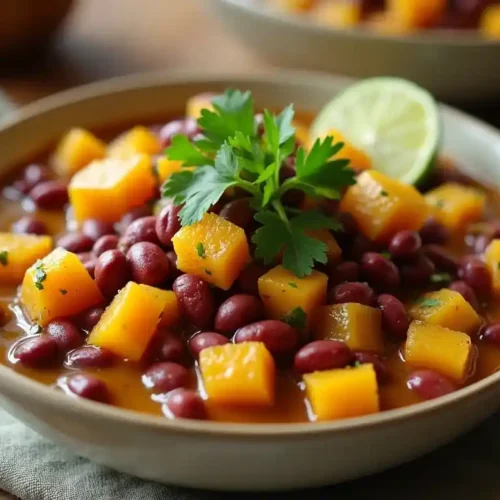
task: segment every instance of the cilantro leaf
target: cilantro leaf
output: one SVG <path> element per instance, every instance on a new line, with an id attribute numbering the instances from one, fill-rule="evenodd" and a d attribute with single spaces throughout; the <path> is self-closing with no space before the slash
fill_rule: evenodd
<path id="1" fill-rule="evenodd" d="M 295 136 L 295 128 L 292 124 L 295 112 L 294 113 L 293 105 L 289 105 L 277 116 L 275 118 L 269 110 L 265 110 L 263 115 L 265 135 L 270 149 L 272 152 L 276 152 L 292 138 Z"/>
<path id="2" fill-rule="evenodd" d="M 342 230 L 343 226 L 338 220 L 331 216 L 328 216 L 317 210 L 310 210 L 308 211 L 304 211 L 297 215 L 293 220 L 294 227 L 301 229 L 330 229 L 336 231 Z"/>
<path id="3" fill-rule="evenodd" d="M 415 303 L 421 307 L 425 308 L 429 308 L 434 307 L 441 305 L 441 300 L 423 297 L 421 298 L 416 300 Z"/>
<path id="4" fill-rule="evenodd" d="M 186 200 L 187 192 L 193 181 L 194 175 L 193 171 L 187 170 L 182 170 L 184 171 L 172 173 L 162 187 L 162 193 L 163 197 L 171 198 L 175 205 L 182 205 Z"/>
<path id="5" fill-rule="evenodd" d="M 182 166 L 199 166 L 214 163 L 209 157 L 204 155 L 196 145 L 183 135 L 177 135 L 172 138 L 172 144 L 165 151 L 166 156 L 171 160 L 180 161 L 182 162 Z"/>
<path id="6" fill-rule="evenodd" d="M 43 262 L 40 260 L 38 260 L 35 265 L 36 272 L 35 273 L 35 282 L 34 284 L 36 288 L 41 292 L 44 288 L 43 282 L 46 280 L 47 276 L 46 272 L 43 266 Z"/>
<path id="7" fill-rule="evenodd" d="M 304 329 L 306 326 L 308 316 L 302 308 L 298 307 L 288 313 L 280 319 L 291 326 L 300 330 Z"/>
<path id="8" fill-rule="evenodd" d="M 9 253 L 7 250 L 4 250 L 0 251 L 0 264 L 3 266 L 7 266 L 8 264 Z"/>

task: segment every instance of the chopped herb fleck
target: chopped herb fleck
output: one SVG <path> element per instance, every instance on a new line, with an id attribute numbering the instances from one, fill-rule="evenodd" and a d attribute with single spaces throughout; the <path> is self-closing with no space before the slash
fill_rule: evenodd
<path id="1" fill-rule="evenodd" d="M 390 260 L 392 257 L 391 253 L 387 252 L 389 251 L 384 251 L 380 253 L 382 254 L 381 255 L 386 259 Z"/>
<path id="2" fill-rule="evenodd" d="M 380 195 L 384 197 L 388 197 L 389 195 L 389 193 L 387 191 L 383 190 L 381 190 L 380 193 Z"/>
<path id="3" fill-rule="evenodd" d="M 205 268 L 205 273 L 210 276 L 212 275 L 212 272 L 210 270 L 206 269 Z"/>
<path id="4" fill-rule="evenodd" d="M 303 309 L 299 307 L 297 307 L 289 313 L 281 318 L 286 323 L 295 328 L 304 329 L 306 325 L 307 319 L 307 315 Z"/>
<path id="5" fill-rule="evenodd" d="M 44 287 L 42 283 L 46 280 L 47 276 L 46 272 L 43 268 L 43 262 L 39 259 L 36 263 L 35 283 L 35 287 L 40 291 L 44 289 Z"/>
<path id="6" fill-rule="evenodd" d="M 437 200 L 435 204 L 436 207 L 441 209 L 444 208 L 444 201 L 442 200 Z"/>
<path id="7" fill-rule="evenodd" d="M 452 278 L 450 274 L 448 273 L 436 273 L 432 275 L 431 274 L 430 281 L 433 283 L 446 283 L 451 282 Z"/>
<path id="8" fill-rule="evenodd" d="M 298 288 L 297 284 L 293 282 L 289 282 L 288 285 L 293 288 Z"/>
<path id="9" fill-rule="evenodd" d="M 69 292 L 65 289 L 61 289 L 59 290 L 62 295 L 65 295 Z"/>
<path id="10" fill-rule="evenodd" d="M 42 332 L 42 328 L 41 325 L 37 324 L 33 324 L 29 329 L 29 334 L 32 335 L 38 334 Z"/>
<path id="11" fill-rule="evenodd" d="M 428 307 L 435 307 L 441 305 L 441 301 L 436 299 L 428 298 L 422 297 L 424 298 L 417 299 L 416 304 L 417 304 L 421 307 L 427 308 Z"/>
<path id="12" fill-rule="evenodd" d="M 353 367 L 358 367 L 362 365 L 364 363 L 362 363 L 358 360 L 356 360 L 355 362 L 354 360 Z"/>
<path id="13" fill-rule="evenodd" d="M 204 246 L 202 242 L 200 242 L 196 245 L 197 255 L 203 259 L 207 258 L 206 257 L 206 254 Z"/>
<path id="14" fill-rule="evenodd" d="M 497 269 L 500 270 L 500 262 L 498 262 L 497 265 Z"/>
<path id="15" fill-rule="evenodd" d="M 3 266 L 7 266 L 8 264 L 8 260 L 9 252 L 6 250 L 2 250 L 4 251 L 0 251 L 0 264 Z"/>

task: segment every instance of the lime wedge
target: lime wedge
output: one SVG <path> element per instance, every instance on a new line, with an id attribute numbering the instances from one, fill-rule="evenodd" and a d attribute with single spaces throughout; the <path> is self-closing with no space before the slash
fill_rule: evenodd
<path id="1" fill-rule="evenodd" d="M 441 126 L 438 107 L 436 102 L 430 93 L 413 83 L 399 78 L 380 77 L 363 80 L 350 86 L 325 106 L 315 120 L 311 127 L 311 136 L 315 138 L 325 135 L 330 129 L 340 130 L 347 140 L 370 156 L 374 169 L 408 184 L 416 184 L 422 181 L 434 166 L 441 139 Z"/>

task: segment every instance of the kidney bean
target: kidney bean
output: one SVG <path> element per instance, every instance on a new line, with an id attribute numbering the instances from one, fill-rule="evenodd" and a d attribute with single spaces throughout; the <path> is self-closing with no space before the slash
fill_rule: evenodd
<path id="1" fill-rule="evenodd" d="M 353 353 L 355 361 L 361 364 L 372 364 L 375 371 L 378 382 L 382 384 L 390 380 L 390 375 L 388 370 L 384 362 L 380 358 L 380 357 L 372 353 L 359 351 Z"/>
<path id="2" fill-rule="evenodd" d="M 342 234 L 348 235 L 354 237 L 359 233 L 359 228 L 357 222 L 351 214 L 347 212 L 340 212 L 338 215 L 338 219 L 342 226 Z"/>
<path id="3" fill-rule="evenodd" d="M 160 338 L 160 340 L 156 349 L 155 356 L 159 361 L 183 363 L 186 359 L 186 346 L 184 341 L 179 337 L 170 332 L 165 332 Z"/>
<path id="4" fill-rule="evenodd" d="M 286 323 L 276 320 L 266 320 L 254 323 L 245 326 L 237 331 L 234 337 L 234 343 L 251 342 L 260 342 L 264 343 L 269 352 L 274 355 L 290 354 L 295 352 L 298 348 L 300 339 L 298 331 Z"/>
<path id="5" fill-rule="evenodd" d="M 500 323 L 493 323 L 491 324 L 483 325 L 479 332 L 479 337 L 483 340 L 488 343 L 497 346 L 495 347 L 500 347 Z"/>
<path id="6" fill-rule="evenodd" d="M 23 340 L 15 346 L 13 354 L 14 358 L 18 360 L 22 365 L 34 368 L 43 368 L 51 366 L 54 364 L 58 357 L 58 345 L 54 339 L 45 335 L 41 335 L 37 336 L 31 336 Z"/>
<path id="7" fill-rule="evenodd" d="M 82 229 L 82 233 L 91 238 L 95 242 L 100 238 L 104 236 L 111 235 L 115 235 L 115 231 L 113 223 L 97 219 L 88 219 L 83 222 Z"/>
<path id="8" fill-rule="evenodd" d="M 121 233 L 124 233 L 131 224 L 136 220 L 147 217 L 152 215 L 152 207 L 148 204 L 146 204 L 135 208 L 123 215 L 120 221 L 118 226 Z"/>
<path id="9" fill-rule="evenodd" d="M 189 350 L 193 358 L 197 359 L 199 355 L 202 350 L 208 347 L 223 345 L 229 343 L 228 338 L 218 333 L 214 332 L 203 332 L 197 334 L 190 339 L 188 344 Z"/>
<path id="10" fill-rule="evenodd" d="M 433 244 L 428 244 L 423 247 L 423 254 L 430 259 L 437 269 L 448 272 L 452 274 L 456 273 L 458 264 L 456 258 L 446 249 L 439 245 Z"/>
<path id="11" fill-rule="evenodd" d="M 95 268 L 97 263 L 95 259 L 92 259 L 85 262 L 84 265 L 85 268 L 91 277 L 94 278 L 95 276 Z"/>
<path id="12" fill-rule="evenodd" d="M 418 232 L 407 230 L 403 230 L 394 235 L 389 244 L 388 249 L 391 254 L 396 257 L 411 257 L 415 255 L 422 246 L 422 240 Z"/>
<path id="13" fill-rule="evenodd" d="M 264 308 L 262 302 L 255 296 L 247 294 L 238 294 L 230 297 L 221 304 L 216 314 L 215 321 L 215 329 L 226 334 L 232 334 L 237 330 L 248 324 L 260 320 L 264 315 Z"/>
<path id="14" fill-rule="evenodd" d="M 378 305 L 382 311 L 382 322 L 384 331 L 398 338 L 405 339 L 410 323 L 410 319 L 402 302 L 392 295 L 383 294 L 378 297 L 377 302 Z"/>
<path id="15" fill-rule="evenodd" d="M 421 399 L 428 400 L 437 398 L 453 392 L 457 389 L 454 384 L 437 372 L 430 370 L 417 370 L 410 374 L 407 380 L 407 384 L 408 388 L 418 394 Z"/>
<path id="16" fill-rule="evenodd" d="M 245 267 L 240 274 L 237 280 L 238 287 L 241 291 L 245 293 L 254 295 L 258 295 L 258 281 L 260 277 L 267 273 L 268 269 L 264 265 L 254 262 Z"/>
<path id="17" fill-rule="evenodd" d="M 82 233 L 75 232 L 73 233 L 68 233 L 58 239 L 58 246 L 62 247 L 71 252 L 76 253 L 82 253 L 90 251 L 93 248 L 94 240 L 88 236 Z"/>
<path id="18" fill-rule="evenodd" d="M 48 234 L 48 229 L 45 223 L 37 219 L 32 216 L 24 216 L 13 224 L 11 228 L 12 232 L 18 234 L 29 234 L 44 235 Z"/>
<path id="19" fill-rule="evenodd" d="M 348 282 L 355 282 L 359 279 L 360 271 L 360 267 L 358 263 L 353 261 L 345 261 L 335 266 L 329 273 L 329 284 L 333 285 Z"/>
<path id="20" fill-rule="evenodd" d="M 57 319 L 59 320 L 54 320 L 48 323 L 46 330 L 49 337 L 53 339 L 56 343 L 60 352 L 65 354 L 65 353 L 82 345 L 84 340 L 80 330 L 72 321 L 65 319 Z"/>
<path id="21" fill-rule="evenodd" d="M 195 275 L 185 274 L 178 277 L 174 282 L 172 288 L 176 295 L 182 311 L 190 323 L 196 327 L 203 329 L 208 328 L 212 323 L 214 312 L 214 298 L 209 285 Z"/>
<path id="22" fill-rule="evenodd" d="M 329 303 L 333 304 L 354 303 L 358 303 L 363 305 L 372 306 L 375 300 L 375 294 L 371 288 L 367 284 L 358 282 L 351 282 L 338 285 L 331 290 L 329 294 Z"/>
<path id="23" fill-rule="evenodd" d="M 356 261 L 360 261 L 366 253 L 373 253 L 378 251 L 378 246 L 373 242 L 360 233 L 355 238 L 349 251 L 348 249 L 348 254 L 352 260 Z"/>
<path id="24" fill-rule="evenodd" d="M 98 257 L 103 253 L 108 250 L 116 249 L 119 241 L 118 236 L 114 235 L 104 235 L 99 238 L 95 243 L 92 250 L 95 256 Z"/>
<path id="25" fill-rule="evenodd" d="M 36 164 L 31 164 L 24 169 L 23 176 L 23 180 L 25 185 L 25 189 L 23 192 L 26 196 L 34 187 L 42 182 L 47 181 L 51 178 L 51 171 L 46 167 L 42 165 Z"/>
<path id="26" fill-rule="evenodd" d="M 429 218 L 421 229 L 420 232 L 421 239 L 424 244 L 444 244 L 449 240 L 450 236 L 449 230 L 435 219 L 433 218 Z"/>
<path id="27" fill-rule="evenodd" d="M 494 238 L 493 235 L 489 234 L 480 234 L 475 237 L 474 240 L 473 250 L 475 254 L 483 254 L 486 250 L 489 245 Z"/>
<path id="28" fill-rule="evenodd" d="M 79 374 L 68 377 L 66 383 L 69 390 L 76 395 L 82 398 L 105 403 L 109 402 L 110 396 L 107 386 L 101 379 L 89 374 Z"/>
<path id="29" fill-rule="evenodd" d="M 431 275 L 435 273 L 435 266 L 429 258 L 422 254 L 418 254 L 416 258 L 411 262 L 406 263 L 401 266 L 400 271 L 403 280 L 406 284 L 414 286 L 417 285 L 423 285 L 429 282 Z"/>
<path id="30" fill-rule="evenodd" d="M 224 205 L 219 214 L 223 218 L 245 230 L 253 221 L 254 211 L 251 207 L 249 198 L 238 198 Z"/>
<path id="31" fill-rule="evenodd" d="M 61 209 L 69 202 L 67 184 L 60 180 L 51 180 L 42 182 L 34 187 L 30 192 L 30 197 L 38 208 L 45 209 L 52 209 L 56 210 Z"/>
<path id="32" fill-rule="evenodd" d="M 93 307 L 86 310 L 81 313 L 75 318 L 77 323 L 80 328 L 88 332 L 92 330 L 99 321 L 101 317 L 104 312 L 104 308 L 100 307 Z"/>
<path id="33" fill-rule="evenodd" d="M 463 281 L 453 281 L 448 288 L 456 292 L 461 294 L 468 303 L 477 311 L 478 311 L 480 307 L 479 302 L 475 293 L 473 289 Z"/>
<path id="34" fill-rule="evenodd" d="M 169 268 L 170 270 L 169 277 L 174 280 L 182 274 L 182 273 L 177 267 L 177 256 L 175 252 L 176 251 L 171 250 L 171 251 L 166 252 L 167 259 L 169 260 Z"/>
<path id="35" fill-rule="evenodd" d="M 301 348 L 295 355 L 294 364 L 296 370 L 300 373 L 309 373 L 311 372 L 342 368 L 350 364 L 353 358 L 352 353 L 345 343 L 334 340 L 319 340 L 310 343 Z"/>
<path id="36" fill-rule="evenodd" d="M 399 286 L 400 282 L 400 275 L 399 270 L 393 262 L 382 255 L 378 253 L 371 252 L 363 255 L 361 262 L 361 272 L 366 278 L 369 283 L 381 289 L 393 289 Z"/>
<path id="37" fill-rule="evenodd" d="M 132 274 L 133 280 L 138 283 L 153 286 L 159 285 L 165 281 L 169 274 L 169 261 L 166 255 L 160 247 L 152 243 L 146 242 L 141 242 L 133 245 L 127 253 L 127 261 Z"/>
<path id="38" fill-rule="evenodd" d="M 155 228 L 158 240 L 164 245 L 168 247 L 172 247 L 172 238 L 181 228 L 180 220 L 178 215 L 182 207 L 180 206 L 174 206 L 172 202 L 168 202 L 162 209 L 158 215 Z"/>
<path id="39" fill-rule="evenodd" d="M 130 269 L 126 258 L 124 254 L 118 250 L 108 250 L 100 256 L 95 267 L 95 280 L 101 291 L 107 298 L 113 298 L 118 291 L 125 286 L 130 279 Z"/>
<path id="40" fill-rule="evenodd" d="M 490 272 L 485 263 L 475 257 L 463 258 L 459 264 L 458 274 L 459 278 L 472 288 L 478 296 L 483 297 L 490 295 L 492 284 L 492 280 Z"/>
<path id="41" fill-rule="evenodd" d="M 202 398 L 193 390 L 180 388 L 170 391 L 165 407 L 168 411 L 167 416 L 172 416 L 176 418 L 197 419 L 202 420 L 207 418 L 205 404 Z"/>
<path id="42" fill-rule="evenodd" d="M 143 383 L 147 388 L 157 392 L 164 393 L 169 392 L 177 388 L 186 386 L 189 381 L 189 373 L 187 369 L 180 364 L 169 362 L 161 362 L 153 365 L 147 369 L 142 378 Z"/>
<path id="43" fill-rule="evenodd" d="M 125 231 L 121 239 L 120 240 L 118 248 L 125 252 L 133 245 L 140 242 L 148 242 L 161 245 L 156 232 L 156 217 L 152 216 L 149 216 L 138 219 L 131 223 L 129 227 Z"/>
<path id="44" fill-rule="evenodd" d="M 175 120 L 168 123 L 163 126 L 160 131 L 159 136 L 161 142 L 163 147 L 167 147 L 171 145 L 173 137 L 180 134 L 186 136 L 190 139 L 192 139 L 201 132 L 196 120 L 192 118 L 184 118 L 186 119 Z"/>
<path id="45" fill-rule="evenodd" d="M 73 350 L 67 354 L 64 365 L 69 368 L 76 368 L 80 369 L 93 368 L 106 368 L 113 365 L 117 358 L 109 351 L 105 349 L 90 345 L 85 345 Z"/>

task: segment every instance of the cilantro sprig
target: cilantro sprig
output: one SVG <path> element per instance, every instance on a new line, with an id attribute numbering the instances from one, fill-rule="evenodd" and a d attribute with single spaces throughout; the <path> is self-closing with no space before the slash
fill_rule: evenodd
<path id="1" fill-rule="evenodd" d="M 239 188 L 247 193 L 256 212 L 255 219 L 261 225 L 254 234 L 252 241 L 256 245 L 255 256 L 269 263 L 282 253 L 284 266 L 299 277 L 310 274 L 316 262 L 327 263 L 327 244 L 308 235 L 307 231 L 320 229 L 341 230 L 341 224 L 334 218 L 317 211 L 299 212 L 283 203 L 283 196 L 290 190 L 299 190 L 314 198 L 339 199 L 342 188 L 355 183 L 355 177 L 348 160 L 337 157 L 343 146 L 341 142 L 336 143 L 331 136 L 316 141 L 308 152 L 302 147 L 296 147 L 293 105 L 289 105 L 276 115 L 266 109 L 258 120 L 251 93 L 230 89 L 212 99 L 213 110 L 203 109 L 198 123 L 202 133 L 193 141 L 180 134 L 174 137 L 171 145 L 165 152 L 169 159 L 180 161 L 183 167 L 196 167 L 173 173 L 163 186 L 163 196 L 170 198 L 177 205 L 183 205 L 179 215 L 182 225 L 191 225 L 201 220 L 206 212 L 231 188 Z M 283 181 L 279 178 L 281 168 L 291 156 L 295 155 L 295 175 Z"/>

